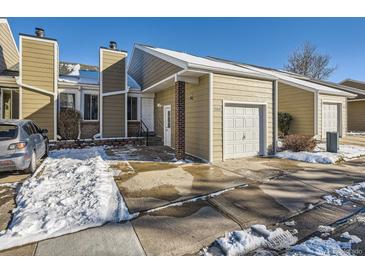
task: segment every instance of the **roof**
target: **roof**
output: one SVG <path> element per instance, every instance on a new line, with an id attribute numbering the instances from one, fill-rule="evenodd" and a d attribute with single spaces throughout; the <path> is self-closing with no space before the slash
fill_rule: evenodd
<path id="1" fill-rule="evenodd" d="M 139 44 L 135 44 L 135 48 L 142 50 L 164 60 L 182 68 L 183 69 L 192 69 L 213 71 L 220 72 L 224 72 L 230 74 L 238 74 L 247 76 L 273 80 L 275 80 L 275 77 L 258 72 L 231 64 L 217 60 L 213 60 L 207 57 L 202 57 L 187 53 L 183 52 L 176 51 L 168 49 L 155 47 L 147 45 Z M 133 59 L 133 55 L 131 59 Z"/>
<path id="2" fill-rule="evenodd" d="M 298 74 L 294 73 L 276 69 L 264 67 L 248 64 L 224 60 L 224 61 L 234 64 L 238 66 L 275 77 L 281 82 L 290 85 L 296 86 L 300 88 L 314 92 L 318 91 L 320 93 L 342 96 L 350 97 L 355 97 L 355 95 L 349 92 L 349 90 L 334 83 L 314 79 Z M 224 59 L 220 59 L 214 58 L 218 60 L 222 60 Z"/>
<path id="3" fill-rule="evenodd" d="M 355 88 L 352 86 L 350 87 L 354 89 L 354 91 L 353 92 L 357 94 L 363 96 L 361 97 L 365 96 L 365 83 L 364 81 L 351 79 L 348 78 L 340 82 L 339 85 L 348 87 L 350 86 L 344 84 L 348 83 L 346 84 L 351 83 L 355 84 L 355 86 L 360 86 L 360 88 Z"/>

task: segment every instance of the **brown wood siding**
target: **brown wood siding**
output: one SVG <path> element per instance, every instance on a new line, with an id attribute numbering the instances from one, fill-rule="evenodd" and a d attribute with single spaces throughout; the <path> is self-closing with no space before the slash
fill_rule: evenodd
<path id="1" fill-rule="evenodd" d="M 23 114 L 22 119 L 28 119 L 32 120 L 41 128 L 46 128 L 48 131 L 48 136 L 50 139 L 54 139 L 54 100 L 53 96 L 27 89 L 28 88 L 22 88 L 22 104 Z"/>
<path id="2" fill-rule="evenodd" d="M 54 92 L 55 72 L 55 44 L 50 42 L 40 40 L 38 41 L 32 40 L 22 36 L 22 79 L 23 84 L 29 85 L 33 87 L 45 90 L 50 92 Z"/>
<path id="3" fill-rule="evenodd" d="M 126 54 L 118 51 L 113 52 L 109 50 L 102 50 L 102 54 L 103 58 L 102 63 L 102 71 L 103 89 L 102 87 L 104 93 L 116 91 L 121 91 L 126 90 L 126 85 L 125 80 L 126 74 Z"/>
<path id="4" fill-rule="evenodd" d="M 213 81 L 213 161 L 223 161 L 223 100 L 244 102 L 263 103 L 267 103 L 267 138 L 266 142 L 268 147 L 272 145 L 273 135 L 273 83 L 270 81 L 251 79 L 239 77 L 216 74 L 214 74 Z"/>
<path id="5" fill-rule="evenodd" d="M 350 102 L 349 100 L 348 105 L 348 130 L 351 131 L 365 131 L 365 101 Z"/>
<path id="6" fill-rule="evenodd" d="M 139 49 L 135 49 L 132 62 L 128 72 L 128 74 L 132 76 L 133 80 L 134 78 L 143 90 L 162 80 L 182 70 L 182 68 L 161 59 L 143 51 Z"/>
<path id="7" fill-rule="evenodd" d="M 164 110 L 164 106 L 167 105 L 171 105 L 171 146 L 174 147 L 175 143 L 175 95 L 174 86 L 159 92 L 155 93 L 154 106 L 154 118 L 155 132 L 157 136 L 160 136 L 164 141 L 164 131 L 163 126 L 164 118 L 163 120 Z"/>
<path id="8" fill-rule="evenodd" d="M 104 96 L 102 100 L 103 100 L 103 115 L 102 119 L 103 127 L 103 138 L 125 137 L 125 98 L 126 94 L 117 94 L 119 95 Z"/>
<path id="9" fill-rule="evenodd" d="M 342 107 L 341 111 L 342 127 L 342 137 L 345 137 L 347 134 L 347 98 L 343 96 L 339 96 L 323 94 L 319 94 L 318 103 L 319 104 L 318 111 L 318 134 L 320 138 L 325 138 L 325 136 L 322 136 L 322 108 L 323 104 L 327 102 L 332 103 L 338 103 Z"/>
<path id="10" fill-rule="evenodd" d="M 279 83 L 278 88 L 278 108 L 279 112 L 287 112 L 293 116 L 293 120 L 291 124 L 290 130 L 290 134 L 298 134 L 309 135 L 314 136 L 314 93 L 309 91 L 287 85 L 285 84 Z"/>
<path id="11" fill-rule="evenodd" d="M 6 23 L 0 23 L 0 72 L 6 69 L 9 69 L 16 65 L 19 61 L 18 51 L 17 51 L 16 47 L 13 42 L 12 33 L 10 32 Z"/>

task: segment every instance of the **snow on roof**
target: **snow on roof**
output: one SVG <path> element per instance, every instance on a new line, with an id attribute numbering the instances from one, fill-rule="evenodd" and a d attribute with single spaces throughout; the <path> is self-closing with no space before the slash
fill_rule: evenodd
<path id="1" fill-rule="evenodd" d="M 289 73 L 282 71 L 271 69 L 260 68 L 255 66 L 243 64 L 239 64 L 240 66 L 273 76 L 284 82 L 288 84 L 292 84 L 300 86 L 314 91 L 318 91 L 322 93 L 345 96 L 350 97 L 354 97 L 354 95 L 348 92 L 342 91 L 342 90 L 326 86 L 327 85 L 318 84 L 305 79 L 305 77 L 299 78 L 293 75 L 293 76 Z"/>
<path id="2" fill-rule="evenodd" d="M 209 70 L 228 71 L 240 74 L 244 74 L 263 78 L 267 78 L 271 79 L 274 78 L 248 69 L 217 60 L 213 60 L 208 58 L 196 56 L 191 54 L 186 53 L 167 49 L 160 48 L 144 45 L 136 45 L 137 48 L 144 50 L 159 57 L 184 68 L 208 69 Z"/>

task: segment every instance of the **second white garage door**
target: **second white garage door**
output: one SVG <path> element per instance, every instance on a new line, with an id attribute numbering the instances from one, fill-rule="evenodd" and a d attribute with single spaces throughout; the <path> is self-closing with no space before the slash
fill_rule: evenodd
<path id="1" fill-rule="evenodd" d="M 322 114 L 323 124 L 322 122 L 323 127 L 322 138 L 326 138 L 326 132 L 338 132 L 339 130 L 339 113 L 338 115 L 339 105 L 336 103 L 323 103 L 322 110 Z"/>
<path id="2" fill-rule="evenodd" d="M 248 156 L 257 155 L 261 153 L 263 135 L 264 107 L 259 105 L 250 105 L 226 104 L 224 108 L 224 159 L 230 159 Z"/>

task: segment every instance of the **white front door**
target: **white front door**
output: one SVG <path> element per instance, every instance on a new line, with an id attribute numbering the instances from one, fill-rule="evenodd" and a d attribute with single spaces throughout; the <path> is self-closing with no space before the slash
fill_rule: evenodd
<path id="1" fill-rule="evenodd" d="M 168 105 L 164 106 L 164 145 L 167 146 L 171 146 L 171 105 Z"/>
<path id="2" fill-rule="evenodd" d="M 227 159 L 237 158 L 256 155 L 262 153 L 263 127 L 263 106 L 255 105 L 226 104 L 224 108 L 224 158 Z"/>
<path id="3" fill-rule="evenodd" d="M 326 138 L 326 133 L 329 132 L 338 132 L 339 130 L 339 126 L 338 122 L 339 118 L 338 112 L 339 106 L 337 103 L 324 103 L 322 107 L 322 116 L 323 124 L 322 122 L 323 127 L 322 138 Z"/>
<path id="4" fill-rule="evenodd" d="M 152 98 L 141 98 L 141 119 L 145 124 L 148 128 L 149 131 L 153 132 L 154 130 L 154 99 Z"/>

